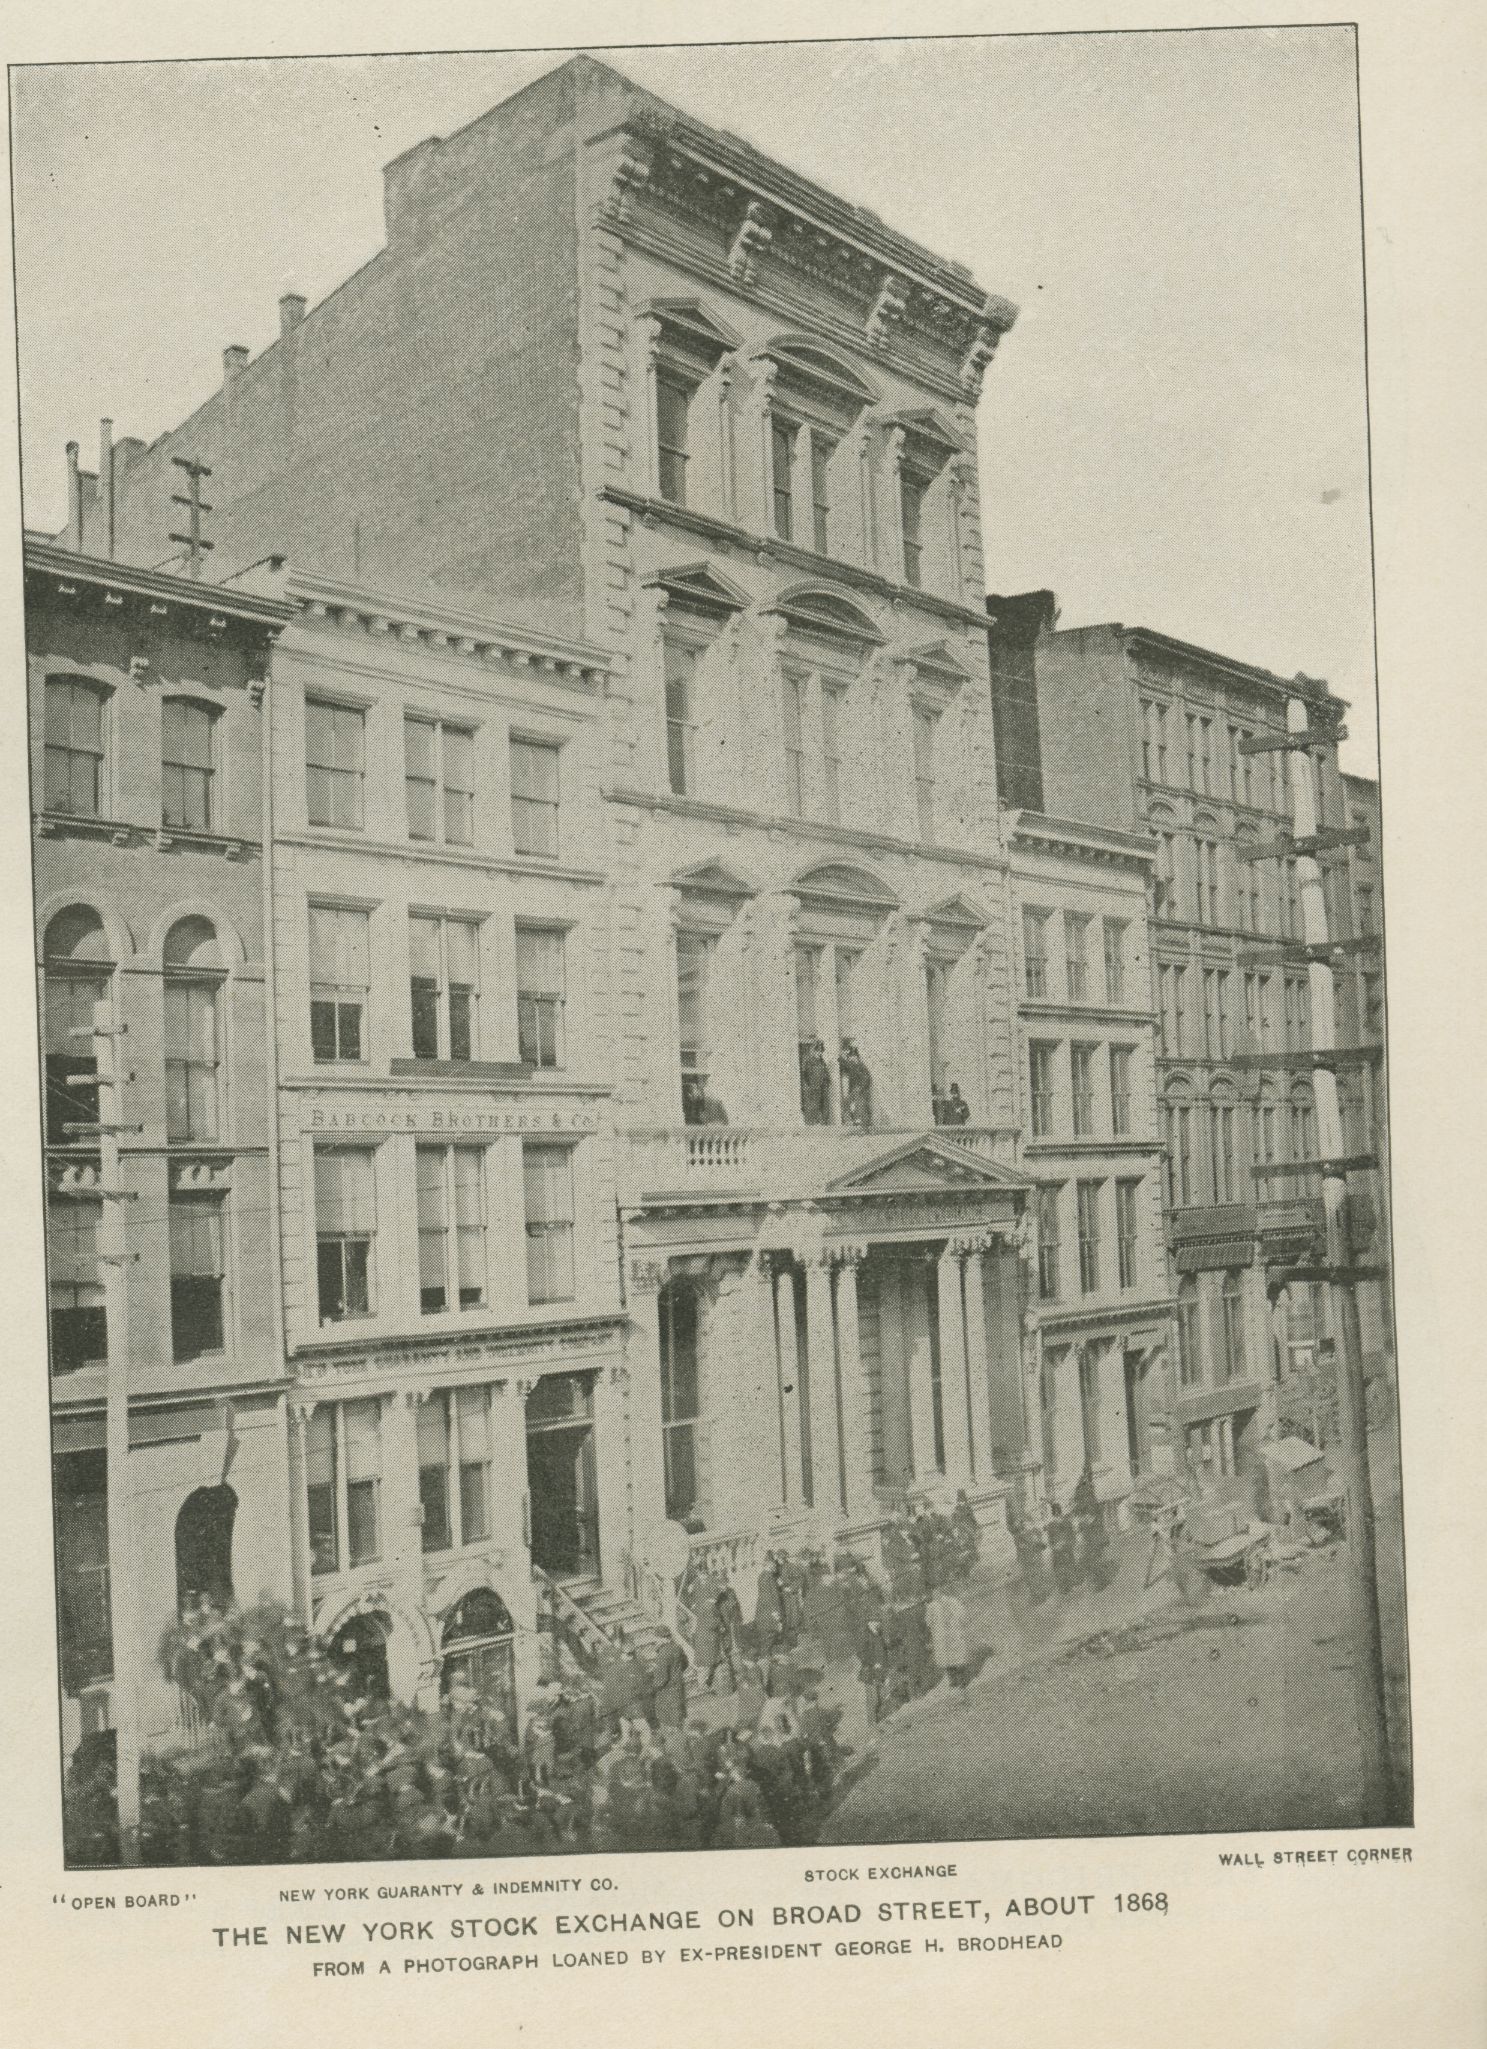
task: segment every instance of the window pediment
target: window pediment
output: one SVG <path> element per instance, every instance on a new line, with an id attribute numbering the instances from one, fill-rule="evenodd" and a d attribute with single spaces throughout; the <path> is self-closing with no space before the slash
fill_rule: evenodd
<path id="1" fill-rule="evenodd" d="M 735 905 L 752 897 L 755 893 L 753 887 L 719 862 L 710 861 L 685 868 L 671 876 L 671 886 L 686 895 L 706 898 Z"/>
<path id="2" fill-rule="evenodd" d="M 944 639 L 937 641 L 903 648 L 899 658 L 913 664 L 922 674 L 926 681 L 939 684 L 943 687 L 957 686 L 969 680 L 971 673 Z"/>
<path id="3" fill-rule="evenodd" d="M 700 376 L 710 374 L 723 355 L 740 347 L 741 337 L 693 298 L 659 297 L 648 301 L 636 308 L 637 316 L 658 322 L 663 352 L 678 359 L 679 367 L 692 368 Z"/>
<path id="4" fill-rule="evenodd" d="M 741 612 L 752 603 L 748 593 L 725 577 L 706 561 L 701 561 L 662 570 L 645 580 L 644 587 L 658 589 L 663 592 L 668 603 L 718 616 Z"/>
<path id="5" fill-rule="evenodd" d="M 885 884 L 865 870 L 843 864 L 828 864 L 805 871 L 791 886 L 792 893 L 803 902 L 838 908 L 862 909 L 881 914 L 898 906 L 898 898 Z"/>
<path id="6" fill-rule="evenodd" d="M 783 618 L 791 631 L 848 642 L 858 646 L 883 646 L 884 637 L 871 618 L 853 603 L 831 591 L 810 587 L 782 593 L 774 605 L 766 609 Z"/>
<path id="7" fill-rule="evenodd" d="M 927 922 L 933 927 L 940 927 L 952 931 L 959 937 L 984 930 L 986 922 L 984 916 L 968 898 L 961 894 L 956 894 L 930 909 L 925 915 Z"/>
<path id="8" fill-rule="evenodd" d="M 780 383 L 801 391 L 832 411 L 845 411 L 852 416 L 876 401 L 878 394 L 849 361 L 810 338 L 781 336 L 753 353 L 754 362 L 774 365 Z"/>

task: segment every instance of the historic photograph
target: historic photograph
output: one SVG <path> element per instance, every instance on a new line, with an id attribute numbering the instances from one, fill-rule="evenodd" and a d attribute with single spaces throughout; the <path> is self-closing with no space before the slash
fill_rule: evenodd
<path id="1" fill-rule="evenodd" d="M 1359 1827 L 1412 1818 L 1389 1181 L 1355 48 L 1344 29 L 20 67 L 11 70 L 38 1027 L 65 1859 L 75 1869 Z"/>

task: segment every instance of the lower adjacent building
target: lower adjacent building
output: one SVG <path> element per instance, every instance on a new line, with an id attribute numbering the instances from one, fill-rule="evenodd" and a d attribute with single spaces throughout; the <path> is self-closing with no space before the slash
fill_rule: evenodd
<path id="1" fill-rule="evenodd" d="M 1174 1469 L 1180 1423 L 1163 1222 L 1147 907 L 1153 849 L 1143 836 L 1049 818 L 1024 809 L 1009 832 L 1014 923 L 1020 939 L 1018 1014 L 1023 1090 L 1019 1164 L 1036 1185 L 1029 1314 L 1037 1411 L 1027 1450 L 1040 1494 L 1064 1504 L 1086 1470 L 1101 1501 L 1120 1504 L 1141 1475 Z"/>
<path id="2" fill-rule="evenodd" d="M 115 1730 L 123 1784 L 142 1750 L 194 1739 L 193 1712 L 160 1661 L 161 1640 L 188 1601 L 205 1594 L 221 1605 L 290 1598 L 285 1365 L 276 1320 L 269 1158 L 260 743 L 270 644 L 289 614 L 282 604 L 26 540 L 25 565 L 37 953 L 43 1049 L 47 1255 L 63 1743 L 69 1758 L 85 1736 Z"/>

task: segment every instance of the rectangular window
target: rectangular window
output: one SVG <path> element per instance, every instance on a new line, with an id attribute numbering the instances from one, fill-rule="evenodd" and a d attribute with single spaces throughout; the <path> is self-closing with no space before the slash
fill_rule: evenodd
<path id="1" fill-rule="evenodd" d="M 1221 1038 L 1221 1026 L 1218 989 L 1218 974 L 1212 970 L 1204 970 L 1202 976 L 1204 1015 L 1204 1054 L 1211 1059 L 1218 1058 Z"/>
<path id="2" fill-rule="evenodd" d="M 466 1063 L 476 1057 L 478 1003 L 478 925 L 467 920 L 414 913 L 409 920 L 412 1057 Z"/>
<path id="3" fill-rule="evenodd" d="M 1024 968 L 1026 996 L 1033 999 L 1043 999 L 1049 995 L 1047 943 L 1049 913 L 1026 907 L 1023 912 Z"/>
<path id="4" fill-rule="evenodd" d="M 487 1275 L 484 1148 L 476 1146 L 420 1146 L 416 1148 L 420 1305 L 423 1314 L 483 1308 L 487 1299 Z"/>
<path id="5" fill-rule="evenodd" d="M 308 817 L 311 824 L 359 831 L 364 823 L 365 713 L 359 709 L 307 698 L 305 706 L 306 748 L 306 790 Z"/>
<path id="6" fill-rule="evenodd" d="M 1029 1046 L 1029 1076 L 1030 1080 L 1031 1132 L 1033 1137 L 1048 1137 L 1053 1133 L 1053 1061 L 1054 1047 L 1050 1044 L 1034 1042 Z"/>
<path id="7" fill-rule="evenodd" d="M 1185 715 L 1185 722 L 1187 753 L 1187 777 L 1188 787 L 1195 792 L 1199 790 L 1198 771 L 1198 721 L 1195 714 L 1189 713 Z"/>
<path id="8" fill-rule="evenodd" d="M 662 498 L 681 507 L 687 504 L 687 471 L 689 456 L 690 409 L 694 387 L 680 378 L 658 370 L 656 378 L 658 460 L 658 487 Z"/>
<path id="9" fill-rule="evenodd" d="M 1115 1136 L 1128 1136 L 1131 1131 L 1131 1085 L 1133 1049 L 1126 1046 L 1110 1046 L 1109 1061 L 1112 1131 Z"/>
<path id="10" fill-rule="evenodd" d="M 913 719 L 914 766 L 918 831 L 921 842 L 929 844 L 935 840 L 935 783 L 936 779 L 935 748 L 938 719 L 934 713 L 915 706 Z"/>
<path id="11" fill-rule="evenodd" d="M 659 1302 L 663 1451 L 666 1516 L 673 1521 L 694 1511 L 698 1497 L 698 1429 L 700 1418 L 696 1293 L 686 1281 L 675 1281 L 662 1290 Z"/>
<path id="12" fill-rule="evenodd" d="M 676 937 L 678 1012 L 680 1062 L 683 1076 L 694 1075 L 705 1077 L 709 1071 L 710 1049 L 708 1034 L 708 986 L 716 940 L 710 935 L 682 931 Z"/>
<path id="13" fill-rule="evenodd" d="M 217 712 L 212 708 L 182 699 L 166 699 L 162 705 L 162 821 L 165 826 L 210 833 L 214 827 L 214 755 Z"/>
<path id="14" fill-rule="evenodd" d="M 671 791 L 682 796 L 695 792 L 694 744 L 696 727 L 695 700 L 698 653 L 694 648 L 668 640 L 664 651 L 668 773 Z"/>
<path id="15" fill-rule="evenodd" d="M 823 767 L 825 816 L 828 823 L 839 824 L 841 819 L 841 712 L 846 693 L 843 687 L 823 684 L 821 698 L 823 741 Z"/>
<path id="16" fill-rule="evenodd" d="M 1221 969 L 1216 976 L 1218 1033 L 1216 1045 L 1217 1055 L 1220 1059 L 1228 1059 L 1232 1051 L 1230 1028 L 1231 1000 L 1231 974 Z"/>
<path id="17" fill-rule="evenodd" d="M 312 1054 L 317 1063 L 366 1061 L 367 1055 L 367 1015 L 369 992 L 369 913 L 363 910 L 311 904 L 309 908 L 310 1011 Z"/>
<path id="18" fill-rule="evenodd" d="M 484 1386 L 458 1388 L 454 1396 L 454 1418 L 457 1434 L 459 1541 L 465 1545 L 486 1540 L 490 1536 L 491 1458 L 489 1390 Z"/>
<path id="19" fill-rule="evenodd" d="M 797 1040 L 803 1047 L 820 1034 L 819 1013 L 819 977 L 823 950 L 818 946 L 797 944 L 794 951 L 797 1024 Z"/>
<path id="20" fill-rule="evenodd" d="M 224 1350 L 225 1299 L 225 1264 L 222 1202 L 217 1196 L 180 1193 L 172 1190 L 168 1203 L 171 1269 L 172 1345 L 174 1359 L 180 1363 Z"/>
<path id="21" fill-rule="evenodd" d="M 1180 1053 L 1188 1050 L 1189 1040 L 1188 1003 L 1188 985 L 1189 971 L 1186 966 L 1176 966 L 1173 973 L 1174 1009 L 1174 1047 Z"/>
<path id="22" fill-rule="evenodd" d="M 1158 916 L 1176 918 L 1180 913 L 1176 865 L 1176 843 L 1174 833 L 1157 832 L 1157 857 L 1154 887 L 1155 911 Z"/>
<path id="23" fill-rule="evenodd" d="M 86 682 L 63 676 L 47 679 L 44 703 L 44 801 L 46 810 L 82 817 L 101 816 L 104 747 L 103 742 L 103 694 Z"/>
<path id="24" fill-rule="evenodd" d="M 380 1487 L 382 1472 L 381 1401 L 374 1398 L 343 1404 L 346 1477 L 346 1519 L 349 1561 L 353 1567 L 377 1560 L 381 1554 L 380 1531 Z"/>
<path id="25" fill-rule="evenodd" d="M 1119 1285 L 1124 1292 L 1138 1287 L 1137 1204 L 1141 1183 L 1137 1180 L 1119 1180 L 1116 1189 L 1116 1203 Z"/>
<path id="26" fill-rule="evenodd" d="M 1149 782 L 1155 779 L 1155 721 L 1156 707 L 1151 701 L 1142 699 L 1140 703 L 1142 725 L 1141 748 L 1142 778 Z"/>
<path id="27" fill-rule="evenodd" d="M 318 1403 L 307 1419 L 305 1430 L 306 1485 L 312 1573 L 317 1576 L 341 1570 L 343 1556 L 352 1567 L 375 1562 L 381 1557 L 380 1518 L 380 1488 L 382 1473 L 381 1400 L 374 1398 L 340 1404 Z"/>
<path id="28" fill-rule="evenodd" d="M 900 498 L 905 582 L 912 587 L 920 587 L 922 583 L 923 531 L 923 514 L 929 479 L 906 467 L 900 474 Z"/>
<path id="29" fill-rule="evenodd" d="M 1211 841 L 1200 839 L 1196 842 L 1197 917 L 1200 924 L 1217 925 L 1220 921 L 1220 902 L 1218 878 L 1218 857 L 1216 845 Z"/>
<path id="30" fill-rule="evenodd" d="M 1099 1396 L 1099 1350 L 1092 1344 L 1081 1348 L 1078 1355 L 1081 1420 L 1085 1464 L 1092 1465 L 1100 1461 L 1102 1454 L 1101 1427 Z"/>
<path id="31" fill-rule="evenodd" d="M 818 430 L 813 430 L 811 437 L 811 460 L 813 540 L 816 553 L 829 553 L 830 529 L 830 461 L 838 444 Z"/>
<path id="32" fill-rule="evenodd" d="M 1154 779 L 1163 784 L 1168 783 L 1167 709 L 1164 705 L 1154 704 L 1152 708 L 1154 713 Z"/>
<path id="33" fill-rule="evenodd" d="M 45 978 L 46 1066 L 46 1136 L 51 1146 L 78 1143 L 77 1125 L 96 1126 L 100 1116 L 99 1049 L 101 1028 L 107 1025 L 110 1003 L 110 984 L 107 976 L 62 972 L 49 966 Z"/>
<path id="34" fill-rule="evenodd" d="M 559 852 L 559 746 L 542 742 L 513 738 L 510 743 L 513 840 L 517 854 L 556 860 Z"/>
<path id="35" fill-rule="evenodd" d="M 1199 789 L 1206 794 L 1213 794 L 1213 751 L 1212 720 L 1201 717 L 1198 721 L 1199 753 Z"/>
<path id="36" fill-rule="evenodd" d="M 837 1029 L 839 1041 L 855 1037 L 858 1026 L 855 997 L 857 967 L 861 958 L 860 952 L 838 945 L 833 951 L 833 971 L 837 1018 Z"/>
<path id="37" fill-rule="evenodd" d="M 1224 1377 L 1227 1382 L 1245 1377 L 1247 1366 L 1244 1325 L 1242 1277 L 1237 1271 L 1225 1275 L 1222 1296 L 1224 1347 Z"/>
<path id="38" fill-rule="evenodd" d="M 1066 991 L 1069 1000 L 1075 1002 L 1090 1001 L 1094 993 L 1091 983 L 1089 939 L 1092 920 L 1084 915 L 1065 912 L 1063 916 L 1065 947 Z"/>
<path id="39" fill-rule="evenodd" d="M 926 961 L 925 970 L 927 1027 L 932 1090 L 938 1091 L 948 1086 L 950 1080 L 947 1029 L 950 979 L 954 963 L 932 957 Z"/>
<path id="40" fill-rule="evenodd" d="M 805 779 L 804 719 L 807 682 L 803 676 L 788 674 L 783 678 L 783 712 L 787 808 L 792 816 L 804 817 Z"/>
<path id="41" fill-rule="evenodd" d="M 1234 1109 L 1231 1105 L 1211 1105 L 1209 1111 L 1209 1129 L 1212 1170 L 1213 1200 L 1217 1203 L 1229 1203 L 1235 1200 Z"/>
<path id="42" fill-rule="evenodd" d="M 336 1573 L 340 1568 L 338 1453 L 338 1407 L 322 1403 L 316 1405 L 306 1420 L 304 1438 L 306 1487 L 312 1576 Z"/>
<path id="43" fill-rule="evenodd" d="M 221 1131 L 221 1055 L 219 1021 L 219 985 L 216 981 L 167 979 L 164 985 L 164 1055 L 167 1137 L 171 1140 L 216 1143 Z"/>
<path id="44" fill-rule="evenodd" d="M 1071 1076 L 1074 1136 L 1092 1136 L 1094 1132 L 1094 1060 L 1096 1049 L 1093 1045 L 1075 1044 L 1071 1049 Z"/>
<path id="45" fill-rule="evenodd" d="M 798 429 L 795 422 L 776 416 L 771 418 L 771 439 L 772 501 L 775 533 L 786 541 L 792 539 L 792 491 L 794 458 Z"/>
<path id="46" fill-rule="evenodd" d="M 521 927 L 516 932 L 516 959 L 519 1057 L 525 1064 L 540 1068 L 558 1069 L 565 1065 L 565 932 Z"/>
<path id="47" fill-rule="evenodd" d="M 1178 1329 L 1179 1381 L 1184 1388 L 1200 1385 L 1203 1378 L 1203 1360 L 1200 1305 L 1195 1282 L 1189 1277 L 1179 1284 L 1177 1305 Z"/>
<path id="48" fill-rule="evenodd" d="M 528 1297 L 531 1304 L 573 1300 L 575 1292 L 572 1150 L 568 1147 L 527 1143 L 523 1148 Z"/>
<path id="49" fill-rule="evenodd" d="M 425 1553 L 448 1550 L 454 1541 L 450 1479 L 450 1427 L 446 1393 L 434 1393 L 416 1404 L 416 1420 L 422 1548 Z"/>
<path id="50" fill-rule="evenodd" d="M 370 1315 L 373 1309 L 372 1254 L 375 1232 L 374 1152 L 367 1148 L 317 1148 L 315 1152 L 315 1187 L 319 1315 L 325 1323 Z"/>
<path id="51" fill-rule="evenodd" d="M 1122 1006 L 1126 1001 L 1125 963 L 1128 926 L 1126 922 L 1107 918 L 1103 922 L 1103 942 L 1106 1000 L 1111 1006 Z"/>
<path id="52" fill-rule="evenodd" d="M 1038 1192 L 1037 1227 L 1039 1296 L 1044 1301 L 1055 1300 L 1060 1292 L 1060 1226 L 1059 1207 L 1061 1190 L 1057 1187 L 1041 1187 Z"/>
<path id="53" fill-rule="evenodd" d="M 474 765 L 474 733 L 466 728 L 405 715 L 405 785 L 409 837 L 466 846 L 473 844 Z"/>
<path id="54" fill-rule="evenodd" d="M 1079 1261 L 1081 1292 L 1087 1294 L 1097 1292 L 1100 1285 L 1100 1247 L 1099 1210 L 1101 1183 L 1097 1181 L 1080 1181 L 1077 1186 Z"/>
<path id="55" fill-rule="evenodd" d="M 1191 1108 L 1187 1105 L 1179 1105 L 1168 1109 L 1168 1144 L 1174 1206 L 1186 1206 L 1192 1203 L 1194 1190 L 1192 1148 Z"/>
<path id="56" fill-rule="evenodd" d="M 105 1295 L 99 1271 L 99 1237 L 102 1221 L 102 1199 L 75 1197 L 53 1190 L 47 1203 L 47 1247 L 50 1293 L 50 1329 L 53 1372 L 60 1375 L 107 1363 L 108 1353 Z"/>
<path id="57" fill-rule="evenodd" d="M 1372 936 L 1376 930 L 1376 922 L 1373 889 L 1359 884 L 1355 892 L 1356 931 L 1359 936 Z"/>

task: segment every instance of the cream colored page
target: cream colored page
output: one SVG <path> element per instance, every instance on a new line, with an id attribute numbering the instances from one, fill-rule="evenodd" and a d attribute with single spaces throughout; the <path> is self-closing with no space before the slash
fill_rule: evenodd
<path id="1" fill-rule="evenodd" d="M 1060 9 L 505 11 L 340 18 L 319 6 L 226 29 L 169 11 L 24 13 L 7 31 L 18 354 L 8 588 L 8 1311 L 5 2008 L 18 2039 L 139 2042 L 476 2027 L 687 2040 L 1144 2040 L 1298 2027 L 1320 2043 L 1479 2038 L 1482 1895 L 1473 1350 L 1473 710 L 1457 593 L 1472 590 L 1478 31 L 1469 12 L 1308 28 L 1201 10 L 1164 22 Z M 1378 1181 L 1287 1167 L 1378 1152 L 1386 1128 L 1392 1261 L 1359 1251 L 1358 1326 L 1282 1276 L 1339 1259 L 1338 1189 L 1377 1244 Z M 1387 915 L 1388 1119 L 1345 1063 L 1282 1058 L 1383 1029 L 1365 941 Z M 88 1728 L 112 1718 L 109 1755 L 147 1758 L 142 1812 L 79 1791 Z M 547 139 L 517 174 L 468 125 L 520 92 Z M 1358 1447 L 1372 1466 L 1373 1602 L 1363 1590 Z M 1008 698 L 1037 674 L 1040 782 Z M 582 478 L 542 421 L 573 389 Z M 1338 721 L 1338 749 L 1240 748 Z M 492 262 L 508 219 L 524 222 L 523 270 Z M 571 117 L 537 83 L 576 58 Z M 1372 816 L 1372 862 L 1325 838 Z M 532 189 L 575 180 L 534 235 Z"/>

